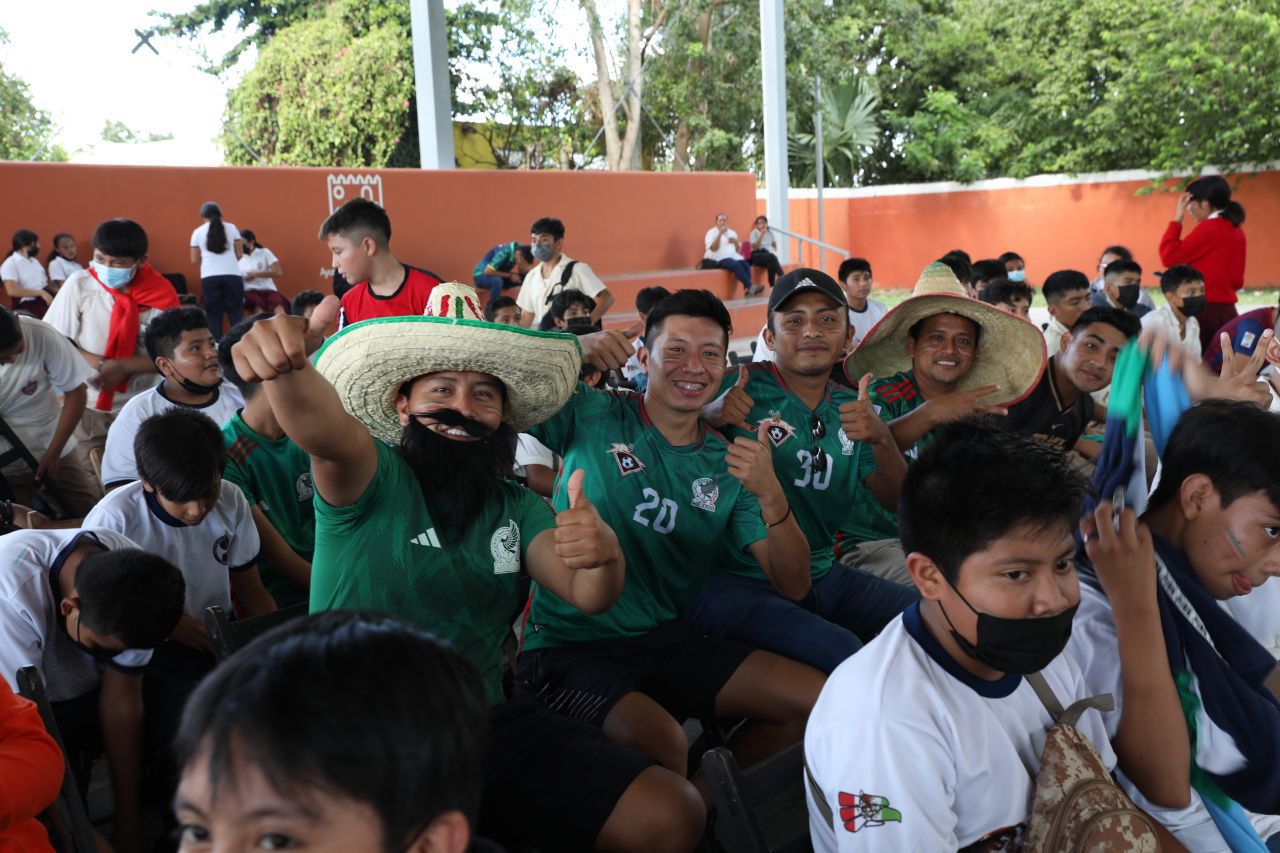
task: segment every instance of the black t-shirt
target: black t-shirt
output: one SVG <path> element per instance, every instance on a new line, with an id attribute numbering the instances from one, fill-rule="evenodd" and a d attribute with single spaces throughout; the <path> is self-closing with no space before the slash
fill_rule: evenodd
<path id="1" fill-rule="evenodd" d="M 1040 381 L 1028 397 L 1009 408 L 1007 417 L 994 419 L 996 423 L 1008 430 L 1031 438 L 1063 452 L 1073 449 L 1094 414 L 1094 401 L 1090 395 L 1082 394 L 1071 404 L 1064 403 L 1055 376 L 1056 356 L 1050 358 Z"/>

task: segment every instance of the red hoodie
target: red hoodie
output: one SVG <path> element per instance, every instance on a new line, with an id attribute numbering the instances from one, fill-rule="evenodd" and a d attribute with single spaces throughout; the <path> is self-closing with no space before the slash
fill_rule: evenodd
<path id="1" fill-rule="evenodd" d="M 64 769 L 64 759 L 56 742 L 46 731 L 36 706 L 31 702 L 15 695 L 6 681 L 0 677 L 0 850 L 27 853 L 52 851 L 47 832 L 35 818 L 55 800 L 60 790 Z"/>
<path id="2" fill-rule="evenodd" d="M 1181 239 L 1182 225 L 1177 221 L 1171 221 L 1159 244 L 1160 257 L 1163 265 L 1188 264 L 1204 276 L 1207 303 L 1237 303 L 1236 292 L 1243 286 L 1246 252 L 1246 240 L 1243 230 L 1222 216 L 1201 221 L 1185 239 Z"/>

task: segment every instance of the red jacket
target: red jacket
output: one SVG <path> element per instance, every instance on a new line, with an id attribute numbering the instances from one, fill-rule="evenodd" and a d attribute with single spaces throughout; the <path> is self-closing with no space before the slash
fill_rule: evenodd
<path id="1" fill-rule="evenodd" d="M 27 853 L 52 851 L 47 832 L 34 817 L 54 801 L 60 789 L 64 768 L 63 757 L 57 744 L 47 732 L 34 704 L 15 695 L 5 680 L 0 677 L 0 850 Z"/>
<path id="2" fill-rule="evenodd" d="M 1185 240 L 1181 238 L 1182 225 L 1177 221 L 1171 221 L 1160 242 L 1160 258 L 1164 265 L 1186 264 L 1192 266 L 1204 276 L 1207 303 L 1237 303 L 1236 292 L 1243 286 L 1246 254 L 1246 240 L 1243 230 L 1221 216 L 1200 222 Z"/>

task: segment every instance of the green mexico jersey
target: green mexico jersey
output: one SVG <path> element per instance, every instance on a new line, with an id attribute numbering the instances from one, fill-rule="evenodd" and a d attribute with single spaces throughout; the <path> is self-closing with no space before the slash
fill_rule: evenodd
<path id="1" fill-rule="evenodd" d="M 315 537 L 314 493 L 309 456 L 287 437 L 273 440 L 260 435 L 247 427 L 238 411 L 221 429 L 228 456 L 223 478 L 239 487 L 251 506 L 256 505 L 291 548 L 308 563 L 312 559 Z M 293 583 L 264 560 L 258 563 L 264 585 L 272 593 Z"/>
<path id="2" fill-rule="evenodd" d="M 555 526 L 555 516 L 539 496 L 514 483 L 503 481 L 455 544 L 447 542 L 427 511 L 419 481 L 399 450 L 375 441 L 378 463 L 376 474 L 363 495 L 351 506 L 333 507 L 316 494 L 316 539 L 309 610 L 360 609 L 384 612 L 450 641 L 470 658 L 482 675 L 490 705 L 504 701 L 502 679 L 504 656 L 502 647 L 521 604 L 519 584 L 527 548 L 537 535 Z"/>
<path id="3" fill-rule="evenodd" d="M 699 443 L 673 447 L 649 421 L 640 394 L 596 391 L 581 384 L 559 414 L 529 432 L 564 459 L 553 500 L 558 510 L 567 507 L 565 484 L 573 470 L 584 470 L 584 493 L 616 534 L 626 561 L 626 580 L 620 597 L 610 610 L 600 615 L 585 615 L 543 587 L 536 589 L 524 638 L 525 648 L 532 649 L 610 638 L 639 636 L 683 614 L 712 572 L 739 562 L 748 547 L 766 536 L 758 502 L 726 471 L 726 439 L 703 423 Z"/>
<path id="4" fill-rule="evenodd" d="M 758 362 L 748 366 L 748 381 L 745 390 L 755 403 L 748 419 L 751 423 L 777 418 L 767 431 L 775 472 L 810 547 L 811 577 L 816 582 L 828 573 L 833 562 L 836 533 L 847 518 L 851 502 L 876 499 L 865 481 L 876 471 L 871 446 L 850 440 L 841 427 L 839 406 L 857 400 L 857 393 L 830 382 L 823 400 L 813 411 L 789 389 L 772 362 Z M 766 576 L 753 560 L 734 571 L 761 579 Z M 823 471 L 814 465 L 814 447 L 821 447 L 828 461 Z M 738 371 L 729 371 L 724 378 L 721 391 L 728 391 L 738 381 Z M 825 428 L 824 437 L 815 441 L 811 425 L 815 414 Z M 747 435 L 741 428 L 726 427 L 733 436 Z"/>
<path id="5" fill-rule="evenodd" d="M 899 537 L 899 528 L 896 514 L 888 511 L 872 496 L 867 496 L 853 508 L 841 530 L 840 541 L 855 543 Z M 890 422 L 906 415 L 918 408 L 924 401 L 915 383 L 912 369 L 874 381 L 870 388 L 871 399 L 883 420 Z M 903 454 L 909 465 L 919 452 L 931 439 L 927 434 Z"/>

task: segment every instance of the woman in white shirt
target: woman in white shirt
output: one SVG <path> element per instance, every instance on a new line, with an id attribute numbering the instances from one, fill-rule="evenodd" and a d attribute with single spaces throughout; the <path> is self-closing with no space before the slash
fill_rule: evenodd
<path id="1" fill-rule="evenodd" d="M 750 265 L 766 269 L 770 287 L 772 287 L 778 277 L 783 273 L 777 255 L 777 241 L 769 227 L 767 217 L 762 215 L 757 217 L 749 236 L 749 243 L 751 247 Z"/>
<path id="2" fill-rule="evenodd" d="M 38 234 L 23 228 L 15 233 L 12 240 L 12 252 L 0 265 L 0 280 L 12 301 L 14 310 L 39 319 L 43 317 L 53 296 L 47 291 L 48 281 L 44 268 L 36 257 L 39 251 Z"/>
<path id="3" fill-rule="evenodd" d="M 206 222 L 193 231 L 190 243 L 192 263 L 200 266 L 201 286 L 204 308 L 208 317 L 210 328 L 215 338 L 221 338 L 224 315 L 229 329 L 243 319 L 244 281 L 238 262 L 242 252 L 241 235 L 233 224 L 223 222 L 221 210 L 214 201 L 203 204 L 199 214 Z"/>
<path id="4" fill-rule="evenodd" d="M 277 289 L 274 278 L 283 275 L 278 259 L 272 252 L 258 241 L 253 231 L 246 229 L 241 232 L 243 252 L 239 260 L 239 267 L 243 275 L 245 292 L 244 303 L 245 312 L 251 315 L 262 312 L 288 314 L 289 302 Z"/>
<path id="5" fill-rule="evenodd" d="M 49 288 L 55 295 L 62 283 L 76 272 L 84 270 L 82 266 L 76 262 L 77 248 L 74 238 L 70 233 L 57 233 L 53 239 L 53 249 L 48 258 L 48 274 Z"/>

